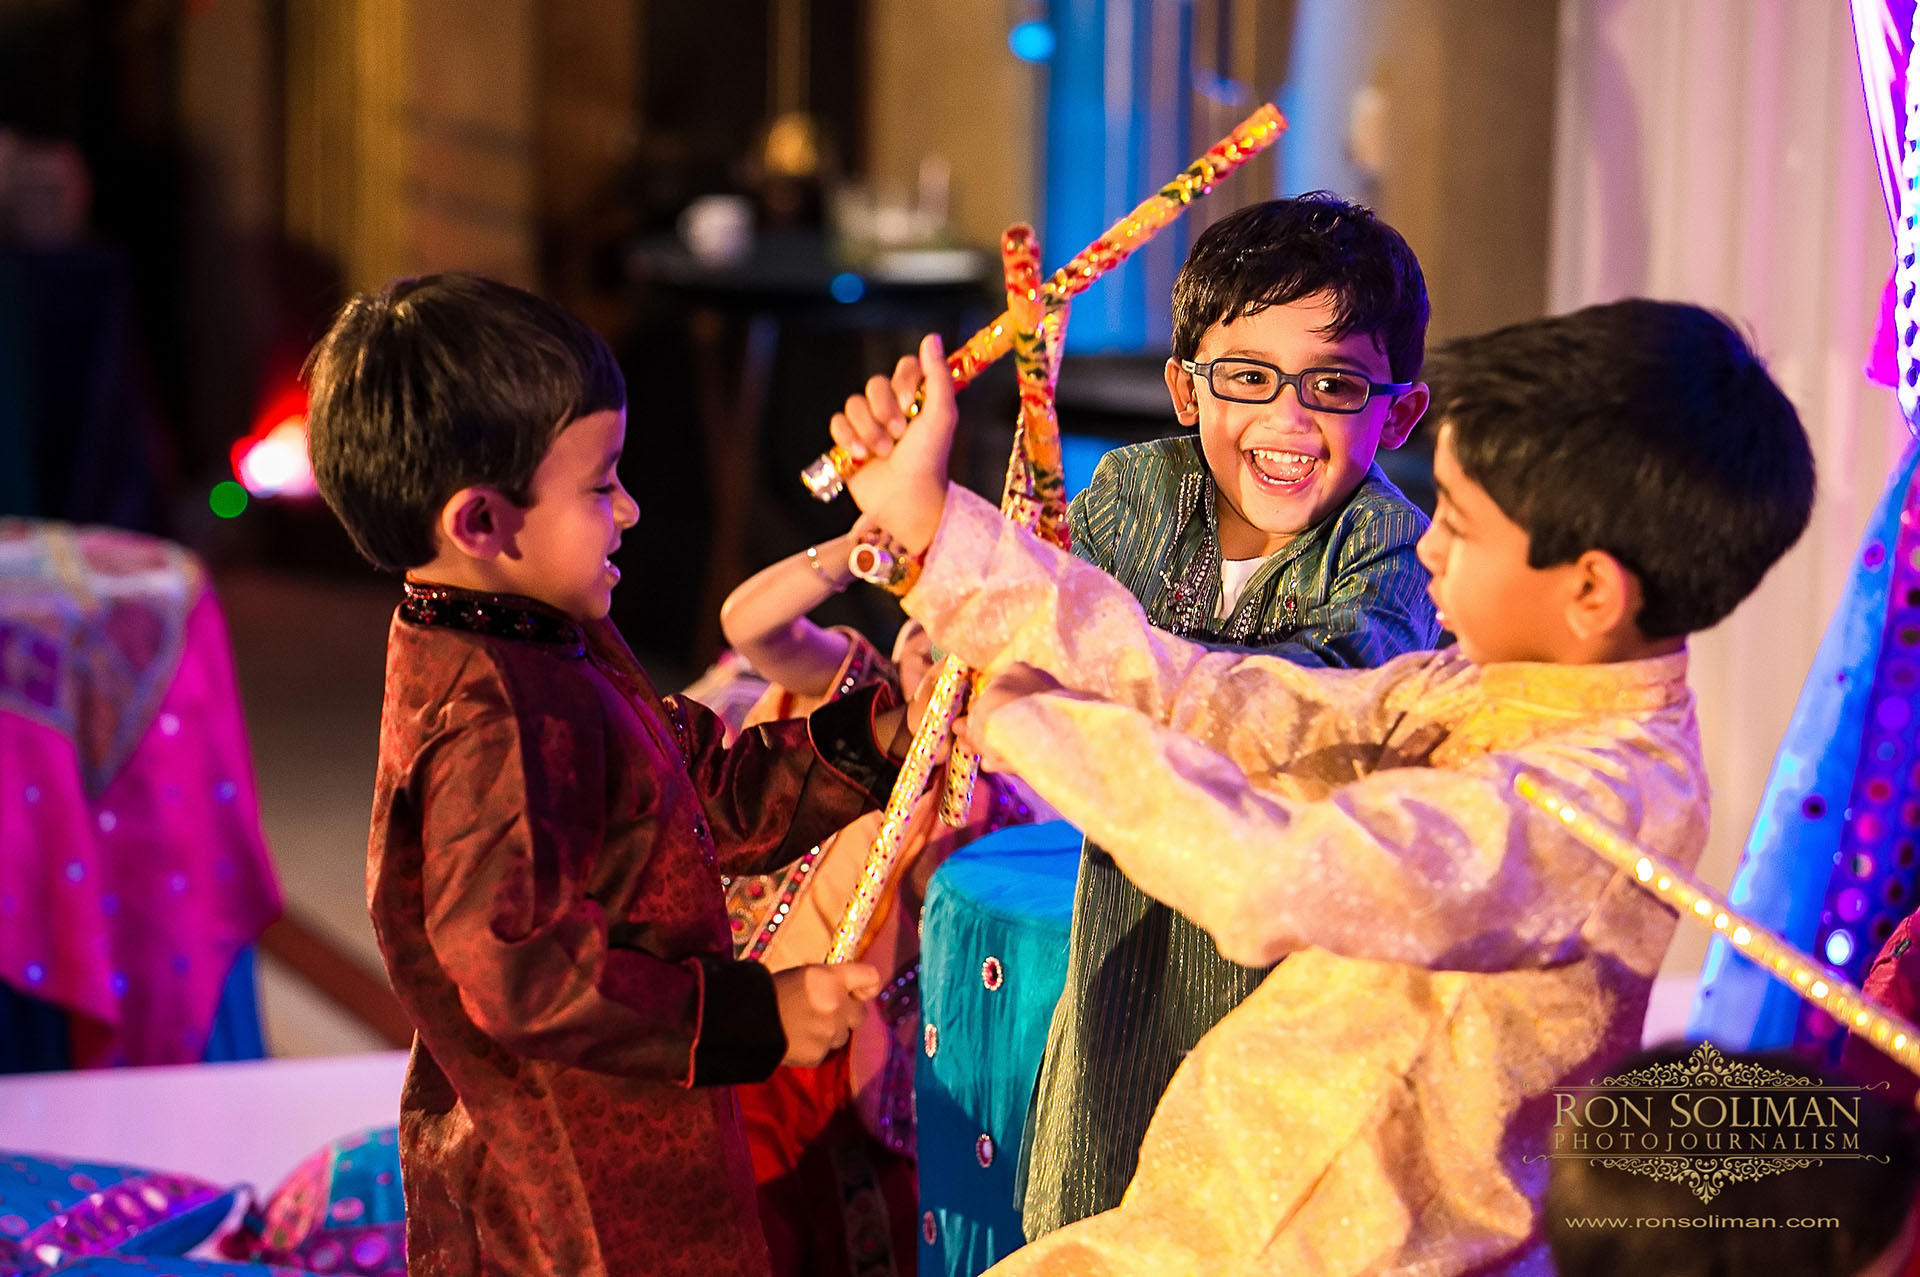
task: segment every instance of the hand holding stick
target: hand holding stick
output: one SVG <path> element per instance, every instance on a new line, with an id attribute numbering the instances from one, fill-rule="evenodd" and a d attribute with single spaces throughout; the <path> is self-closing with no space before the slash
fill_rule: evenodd
<path id="1" fill-rule="evenodd" d="M 1019 366 L 1021 411 L 1003 494 L 1002 513 L 1062 544 L 1066 536 L 1064 488 L 1053 393 L 1068 303 L 1044 300 L 1038 279 L 1039 250 L 1030 227 L 1018 223 L 1003 236 L 1002 255 L 1010 307 L 1016 326 L 1014 345 Z M 912 814 L 929 783 L 934 762 L 950 745 L 955 721 L 964 708 L 975 675 L 951 655 L 942 664 L 931 701 L 889 797 L 886 813 L 854 892 L 835 931 L 828 962 L 853 958 L 902 856 Z M 979 755 L 962 745 L 951 748 L 940 818 L 955 828 L 967 822 L 979 771 Z"/>
<path id="2" fill-rule="evenodd" d="M 1271 103 L 1257 110 L 1174 179 L 1128 213 L 1052 275 L 1040 290 L 1048 304 L 1069 301 L 1178 217 L 1197 198 L 1210 193 L 1214 185 L 1273 144 L 1287 127 L 1284 119 Z M 1010 315 L 1004 312 L 949 356 L 948 366 L 957 390 L 1011 349 L 1015 330 Z M 808 465 L 800 476 L 817 500 L 828 501 L 838 496 L 858 462 L 837 446 Z M 918 413 L 918 400 L 906 412 L 910 418 Z"/>

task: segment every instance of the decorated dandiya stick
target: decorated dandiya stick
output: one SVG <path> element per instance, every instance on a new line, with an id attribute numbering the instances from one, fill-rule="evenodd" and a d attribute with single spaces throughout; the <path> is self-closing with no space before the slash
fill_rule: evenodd
<path id="1" fill-rule="evenodd" d="M 1563 822 L 1575 837 L 1619 870 L 1632 874 L 1643 889 L 1684 916 L 1726 937 L 1729 943 L 1809 1002 L 1911 1072 L 1920 1077 L 1920 1027 L 1877 1004 L 1861 990 L 1777 934 L 1735 912 L 1725 898 L 1692 875 L 1533 776 L 1523 773 L 1514 780 L 1515 791 L 1524 799 Z"/>
<path id="2" fill-rule="evenodd" d="M 952 733 L 972 674 L 960 659 L 949 655 L 941 663 L 928 707 L 900 770 L 866 863 L 838 923 L 825 960 L 829 963 L 845 962 L 857 957 L 869 923 L 878 909 L 905 844 L 914 807 L 927 790 L 939 750 Z"/>
<path id="3" fill-rule="evenodd" d="M 1039 246 L 1030 225 L 1017 222 L 1002 235 L 1001 252 L 1007 308 L 998 327 L 1010 330 L 1020 381 L 1020 407 L 1001 503 L 1002 514 L 1031 528 L 1034 522 L 1019 505 L 1030 482 L 1026 458 L 1028 418 L 1028 368 L 1023 359 L 1022 337 L 1037 336 L 1038 317 L 1043 313 L 1039 288 Z M 981 768 L 978 752 L 956 741 L 950 751 L 939 812 L 941 821 L 950 827 L 962 827 L 969 818 Z M 981 674 L 975 670 L 970 676 L 968 699 L 980 690 Z M 915 407 L 922 401 L 917 394 Z"/>
<path id="4" fill-rule="evenodd" d="M 981 769 L 981 761 L 979 753 L 956 740 L 950 749 L 945 782 L 939 808 L 939 819 L 953 829 L 964 826 L 970 817 Z M 971 671 L 969 677 L 967 698 L 969 702 L 979 692 L 983 679 L 979 671 Z"/>
<path id="5" fill-rule="evenodd" d="M 1061 342 L 1070 302 L 1043 295 L 1039 274 L 1040 248 L 1030 226 L 1016 223 L 1002 237 L 1002 257 L 1019 393 L 1019 408 L 1014 443 L 1003 488 L 1001 511 L 1006 518 L 1065 549 L 1068 539 L 1064 478 L 1054 395 Z M 980 770 L 978 753 L 957 743 L 950 755 L 940 809 L 942 822 L 957 828 L 968 820 Z M 974 691 L 978 690 L 980 675 L 974 675 Z"/>
<path id="6" fill-rule="evenodd" d="M 1050 301 L 1064 302 L 1079 294 L 1182 214 L 1194 200 L 1207 194 L 1220 181 L 1273 144 L 1287 127 L 1283 115 L 1270 103 L 1260 107 L 1177 176 L 1125 215 L 1054 273 L 1041 288 Z M 948 367 L 957 390 L 1012 348 L 1014 329 L 1010 315 L 1004 312 L 949 356 Z M 802 469 L 801 480 L 817 500 L 828 501 L 837 497 L 858 463 L 838 445 Z M 906 415 L 918 415 L 920 401 L 918 397 Z"/>
<path id="7" fill-rule="evenodd" d="M 1002 513 L 1057 546 L 1067 549 L 1069 538 L 1061 441 L 1055 401 L 1059 350 L 1070 301 L 1040 289 L 1037 277 L 1039 253 L 1030 228 L 1019 224 L 1009 230 L 1003 254 L 1011 251 L 1017 237 L 1022 257 L 1008 260 L 1009 294 L 1014 292 L 1017 268 L 1022 301 L 1018 307 L 1009 306 L 1015 329 L 1013 345 L 1019 400 L 1016 440 L 1003 492 Z"/>

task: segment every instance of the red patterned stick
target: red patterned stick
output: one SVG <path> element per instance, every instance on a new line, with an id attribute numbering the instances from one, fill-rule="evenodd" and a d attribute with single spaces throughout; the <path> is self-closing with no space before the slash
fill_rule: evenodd
<path id="1" fill-rule="evenodd" d="M 1053 274 L 1040 289 L 1048 302 L 1063 302 L 1077 295 L 1179 216 L 1197 198 L 1207 194 L 1221 180 L 1276 142 L 1287 124 L 1274 105 L 1266 103 L 1176 177 L 1135 208 Z M 948 367 L 958 389 L 1010 349 L 1014 338 L 1011 315 L 1003 313 L 949 356 Z M 817 500 L 830 501 L 843 490 L 845 479 L 858 467 L 849 454 L 837 446 L 807 465 L 800 478 Z M 920 405 L 918 399 L 907 415 L 915 415 Z"/>
<path id="2" fill-rule="evenodd" d="M 1042 288 L 1037 279 L 1038 247 L 1030 227 L 1017 225 L 1008 231 L 1002 253 L 1007 259 L 1009 294 L 1019 293 L 1020 303 L 1008 307 L 1014 329 L 1013 347 L 1018 383 L 1020 408 L 1015 445 L 1003 490 L 1002 513 L 1020 525 L 1035 530 L 1052 543 L 1065 548 L 1069 540 L 1061 443 L 1055 404 L 1059 352 L 1069 305 L 1065 295 L 1050 291 L 1059 280 L 1058 274 Z"/>
<path id="3" fill-rule="evenodd" d="M 1019 375 L 1020 409 L 1001 502 L 1002 514 L 1028 528 L 1036 526 L 1032 470 L 1028 460 L 1029 424 L 1034 415 L 1029 400 L 1033 379 L 1032 357 L 1040 338 L 1039 325 L 1042 309 L 1039 270 L 1039 247 L 1031 226 L 1017 222 L 1003 234 L 1001 249 L 1007 308 L 996 328 L 1008 329 Z M 940 804 L 940 817 L 949 827 L 962 827 L 969 817 L 980 771 L 979 753 L 955 743 L 949 754 L 945 785 Z M 979 691 L 980 677 L 977 671 L 970 674 L 968 699 Z"/>

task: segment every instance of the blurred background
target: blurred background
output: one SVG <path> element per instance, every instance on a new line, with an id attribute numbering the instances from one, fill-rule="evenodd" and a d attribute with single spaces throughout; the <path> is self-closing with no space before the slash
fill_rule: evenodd
<path id="1" fill-rule="evenodd" d="M 1032 221 L 1052 269 L 1268 99 L 1290 117 L 1286 136 L 1075 304 L 1059 395 L 1072 481 L 1109 445 L 1175 431 L 1161 385 L 1172 277 L 1194 233 L 1243 203 L 1323 187 L 1373 205 L 1411 241 L 1428 274 L 1435 340 L 1635 292 L 1715 304 L 1749 327 L 1815 434 L 1824 485 L 1816 529 L 1743 612 L 1697 644 L 1695 674 L 1718 802 L 1707 876 L 1725 885 L 1777 741 L 1902 434 L 1890 396 L 1860 377 L 1890 259 L 1845 7 L 1814 0 L 660 0 L 0 0 L 0 515 L 150 533 L 187 546 L 207 565 L 230 635 L 263 828 L 288 911 L 260 943 L 268 1048 L 277 1055 L 349 1051 L 404 1041 L 365 919 L 362 878 L 386 625 L 398 587 L 364 567 L 313 492 L 304 453 L 301 359 L 344 298 L 398 275 L 468 268 L 546 293 L 590 319 L 622 358 L 632 403 L 624 477 L 644 512 L 623 548 L 615 617 L 664 687 L 684 685 L 717 655 L 719 600 L 750 571 L 848 526 L 850 506 L 813 504 L 795 481 L 837 403 L 933 327 L 961 338 L 1001 309 L 996 243 L 1005 224 Z M 985 489 L 1003 473 L 1013 411 L 1011 372 L 1000 368 L 966 392 L 958 478 Z M 896 622 L 885 599 L 846 594 L 828 617 L 883 633 Z M 1389 463 L 1408 493 L 1428 502 L 1425 439 Z M 1704 948 L 1683 935 L 1667 971 L 1688 982 Z"/>

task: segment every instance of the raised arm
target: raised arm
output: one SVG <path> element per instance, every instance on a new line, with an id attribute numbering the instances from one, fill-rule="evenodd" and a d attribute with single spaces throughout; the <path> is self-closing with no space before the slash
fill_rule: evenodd
<path id="1" fill-rule="evenodd" d="M 853 578 L 846 565 L 860 525 L 851 532 L 780 560 L 747 579 L 728 596 L 722 607 L 719 621 L 728 643 L 762 676 L 803 698 L 826 696 L 848 652 L 848 637 L 810 621 L 806 614 L 846 588 Z"/>
<path id="2" fill-rule="evenodd" d="M 778 720 L 749 727 L 728 745 L 719 716 L 696 702 L 680 697 L 666 697 L 666 709 L 684 748 L 687 772 L 707 818 L 718 869 L 727 874 L 761 874 L 788 863 L 863 813 L 884 804 L 898 772 L 898 759 L 912 739 L 893 686 L 875 683 L 825 703 L 803 719 Z"/>
<path id="3" fill-rule="evenodd" d="M 1685 864 L 1697 856 L 1705 838 L 1704 778 L 1684 746 L 1603 734 L 1482 757 L 1457 770 L 1402 765 L 1373 770 L 1380 760 L 1345 759 L 1369 773 L 1333 788 L 1259 769 L 1259 739 L 1251 732 L 1224 754 L 1129 709 L 1062 693 L 1011 702 L 979 728 L 985 747 L 1110 853 L 1141 889 L 1203 925 L 1232 961 L 1259 967 L 1301 948 L 1320 947 L 1346 956 L 1450 969 L 1489 970 L 1553 963 L 1575 953 L 1604 892 L 1636 892 L 1550 818 L 1514 798 L 1511 780 L 1529 768 L 1586 799 L 1597 813 L 1655 843 Z M 1342 761 L 1336 752 L 1325 760 L 1330 780 Z M 1608 942 L 1631 946 L 1632 937 L 1609 936 Z"/>
<path id="4" fill-rule="evenodd" d="M 1010 524 L 990 504 L 945 480 L 956 412 L 938 337 L 928 337 L 917 359 L 902 359 L 891 380 L 876 377 L 833 420 L 834 440 L 866 462 L 848 481 L 849 491 L 881 528 L 926 562 L 917 584 L 904 601 L 909 614 L 922 620 L 936 644 L 981 669 L 1012 661 L 1036 666 L 1068 686 L 1136 707 L 1162 723 L 1172 718 L 1176 702 L 1192 707 L 1188 721 L 1231 717 L 1244 693 L 1246 654 L 1217 652 L 1152 629 L 1135 597 L 1105 573 Z M 1282 675 L 1271 681 L 1270 710 L 1278 714 L 1281 695 L 1297 698 L 1301 714 L 1316 712 L 1326 694 L 1318 680 Z M 909 431 L 903 411 L 920 387 L 922 366 L 935 370 L 926 383 L 925 407 Z M 1374 733 L 1377 723 L 1355 720 L 1351 730 L 1361 738 Z M 1351 686 L 1339 694 L 1343 707 L 1355 700 Z"/>

